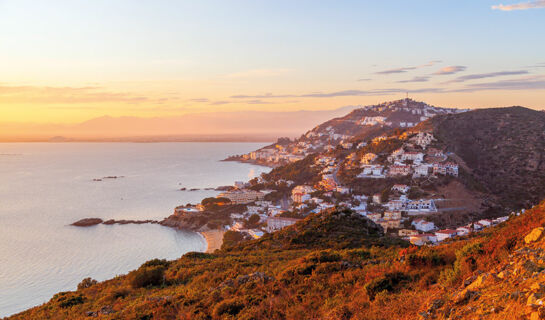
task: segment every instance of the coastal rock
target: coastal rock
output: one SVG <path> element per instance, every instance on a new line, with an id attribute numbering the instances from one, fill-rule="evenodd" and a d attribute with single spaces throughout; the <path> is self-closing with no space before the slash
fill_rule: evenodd
<path id="1" fill-rule="evenodd" d="M 86 219 L 82 219 L 71 224 L 71 225 L 81 227 L 85 227 L 97 225 L 102 223 L 103 221 L 102 219 L 98 218 L 84 218 Z"/>
<path id="2" fill-rule="evenodd" d="M 544 229 L 543 227 L 539 227 L 534 229 L 524 238 L 525 243 L 528 244 L 536 241 L 540 239 L 543 234 Z"/>

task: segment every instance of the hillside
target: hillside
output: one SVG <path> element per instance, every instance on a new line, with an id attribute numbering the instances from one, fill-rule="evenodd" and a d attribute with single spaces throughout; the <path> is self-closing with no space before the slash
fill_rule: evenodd
<path id="1" fill-rule="evenodd" d="M 531 206 L 545 197 L 545 135 L 545 113 L 521 107 L 486 109 L 453 115 L 435 117 L 421 127 L 431 126 L 436 137 L 447 151 L 455 153 L 471 169 L 471 173 L 486 191 L 498 197 L 499 205 L 512 209 Z"/>
<path id="2" fill-rule="evenodd" d="M 341 246 L 337 249 L 286 247 L 281 250 L 263 248 L 256 242 L 226 251 L 218 251 L 214 254 L 188 253 L 178 260 L 170 262 L 153 260 L 127 275 L 103 282 L 83 281 L 78 291 L 58 293 L 48 303 L 14 316 L 9 319 L 72 319 L 97 316 L 106 319 L 411 319 L 495 319 L 525 319 L 531 315 L 537 320 L 542 312 L 541 300 L 545 279 L 542 275 L 545 240 L 534 229 L 545 225 L 545 203 L 485 232 L 456 240 L 434 247 L 406 247 L 397 245 L 382 247 L 364 247 Z M 329 225 L 328 218 L 338 217 L 340 225 L 345 225 L 348 231 L 354 222 L 349 214 L 332 211 L 323 218 L 309 217 L 305 222 L 318 232 Z M 293 229 L 278 232 L 278 239 L 294 239 L 290 234 Z M 351 233 L 346 234 L 341 232 L 331 234 L 330 242 L 342 236 L 353 237 Z M 369 234 L 380 232 L 371 226 Z M 325 221 L 323 227 L 318 221 Z"/>
<path id="3" fill-rule="evenodd" d="M 245 155 L 239 155 L 228 158 L 228 160 L 245 161 L 272 166 L 276 166 L 299 160 L 310 154 L 329 150 L 340 144 L 346 144 L 355 139 L 360 140 L 367 140 L 392 131 L 397 128 L 410 128 L 415 126 L 419 123 L 438 115 L 453 114 L 464 112 L 468 110 L 436 107 L 409 98 L 362 107 L 354 110 L 344 116 L 331 119 L 315 127 L 296 139 L 280 139 L 275 143 Z"/>
<path id="4" fill-rule="evenodd" d="M 231 229 L 226 234 L 235 235 L 214 253 L 189 253 L 174 261 L 151 260 L 127 275 L 100 283 L 85 279 L 76 291 L 56 294 L 48 303 L 11 317 L 15 319 L 58 319 L 90 317 L 109 319 L 483 319 L 538 319 L 545 317 L 545 280 L 545 240 L 539 227 L 545 227 L 545 200 L 545 187 L 543 156 L 545 149 L 545 113 L 519 107 L 438 114 L 414 127 L 403 128 L 386 125 L 372 125 L 373 134 L 369 136 L 360 132 L 333 147 L 303 155 L 302 159 L 278 166 L 268 173 L 236 186 L 221 196 L 236 199 L 246 194 L 261 195 L 245 203 L 223 203 L 214 210 L 182 212 L 172 220 L 173 226 L 214 225 Z M 277 231 L 269 220 L 291 218 Z M 277 148 L 287 150 L 295 142 L 283 139 Z M 208 198 L 219 202 L 225 198 Z"/>

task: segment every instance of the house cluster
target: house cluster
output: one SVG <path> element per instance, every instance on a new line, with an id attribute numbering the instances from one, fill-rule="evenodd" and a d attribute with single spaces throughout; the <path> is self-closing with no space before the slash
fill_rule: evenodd
<path id="1" fill-rule="evenodd" d="M 431 175 L 443 175 L 458 176 L 458 164 L 447 160 L 447 156 L 442 151 L 435 148 L 427 148 L 434 140 L 432 133 L 422 132 L 418 132 L 414 137 L 410 138 L 409 142 L 404 143 L 403 146 L 390 153 L 387 157 L 387 163 L 377 163 L 378 155 L 371 153 L 366 153 L 361 156 L 360 163 L 361 173 L 357 176 L 360 178 L 381 178 L 412 175 L 413 178 L 420 178 L 427 177 Z M 354 159 L 350 159 L 349 166 L 354 167 Z M 379 137 L 375 139 L 387 139 L 387 137 Z M 415 148 L 415 145 L 419 145 L 420 149 Z"/>
<path id="2" fill-rule="evenodd" d="M 306 156 L 306 150 L 298 150 L 295 152 L 290 152 L 283 146 L 277 144 L 273 147 L 264 148 L 250 153 L 242 156 L 243 160 L 248 160 L 264 162 L 273 164 L 277 164 L 293 162 L 301 160 Z"/>
<path id="3" fill-rule="evenodd" d="M 412 223 L 416 230 L 423 232 L 423 233 L 408 235 L 403 238 L 410 241 L 413 245 L 435 244 L 457 236 L 464 236 L 472 232 L 477 232 L 489 227 L 493 226 L 506 221 L 509 216 L 504 216 L 493 220 L 487 219 L 483 219 L 455 229 L 450 229 L 434 230 L 436 229 L 435 225 L 431 222 L 426 221 L 422 219 L 414 220 Z"/>
<path id="4" fill-rule="evenodd" d="M 292 190 L 292 199 L 293 203 L 303 203 L 311 199 L 311 193 L 315 191 L 316 190 L 312 187 L 307 185 L 301 185 L 294 187 Z"/>

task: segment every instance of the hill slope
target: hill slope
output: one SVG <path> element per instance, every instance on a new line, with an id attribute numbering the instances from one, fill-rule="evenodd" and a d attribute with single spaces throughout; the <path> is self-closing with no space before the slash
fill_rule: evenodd
<path id="1" fill-rule="evenodd" d="M 472 175 L 479 181 L 486 191 L 498 197 L 499 203 L 503 206 L 510 208 L 528 207 L 538 202 L 545 197 L 545 121 L 545 113 L 521 107 L 512 107 L 508 108 L 484 109 L 453 115 L 439 116 L 432 119 L 427 123 L 421 124 L 423 128 L 431 125 L 434 134 L 445 147 L 447 151 L 453 152 L 462 159 L 471 170 Z"/>
<path id="2" fill-rule="evenodd" d="M 367 247 L 352 248 L 342 246 L 335 250 L 321 248 L 303 249 L 297 245 L 280 250 L 261 247 L 255 243 L 212 254 L 190 253 L 173 262 L 151 261 L 129 274 L 102 283 L 82 282 L 80 290 L 57 294 L 48 303 L 11 317 L 11 319 L 75 319 L 99 316 L 105 319 L 411 319 L 524 319 L 534 312 L 536 317 L 545 311 L 540 299 L 545 292 L 545 278 L 542 271 L 545 267 L 545 241 L 542 233 L 525 241 L 535 228 L 545 226 L 545 203 L 490 230 L 434 247 L 407 248 L 403 246 Z M 349 224 L 365 222 L 345 213 L 331 211 L 324 217 L 309 217 L 306 225 L 315 224 L 318 232 L 322 226 L 317 222 L 335 218 L 349 230 Z M 278 234 L 279 241 L 294 239 L 290 229 Z M 350 238 L 351 234 L 333 233 L 330 242 L 342 235 Z"/>

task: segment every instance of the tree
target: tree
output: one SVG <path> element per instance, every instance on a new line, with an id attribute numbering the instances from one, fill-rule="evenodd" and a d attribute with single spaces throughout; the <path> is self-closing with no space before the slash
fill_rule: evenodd
<path id="1" fill-rule="evenodd" d="M 77 289 L 80 290 L 88 288 L 96 284 L 97 284 L 97 280 L 95 280 L 89 277 L 88 277 L 86 278 L 85 278 L 78 284 Z"/>
<path id="2" fill-rule="evenodd" d="M 389 200 L 390 192 L 390 188 L 385 188 L 381 193 L 381 202 L 384 203 L 388 202 Z"/>
<path id="3" fill-rule="evenodd" d="M 246 228 L 254 228 L 258 225 L 260 220 L 260 216 L 257 214 L 253 214 L 246 220 L 245 225 Z"/>
<path id="4" fill-rule="evenodd" d="M 223 236 L 223 240 L 221 248 L 224 249 L 227 247 L 231 247 L 241 242 L 245 239 L 244 235 L 241 232 L 229 230 L 225 232 Z"/>

